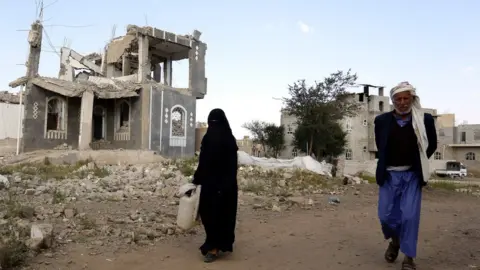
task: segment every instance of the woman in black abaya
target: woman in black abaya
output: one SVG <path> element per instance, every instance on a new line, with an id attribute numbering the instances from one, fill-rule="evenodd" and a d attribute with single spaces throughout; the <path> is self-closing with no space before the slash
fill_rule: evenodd
<path id="1" fill-rule="evenodd" d="M 206 239 L 204 244 L 200 248 L 201 252 L 204 256 L 206 262 L 213 262 L 218 256 L 218 252 L 232 252 L 235 239 L 235 232 L 238 194 L 237 175 L 237 165 L 238 159 L 237 154 L 238 148 L 225 114 L 222 109 L 213 109 L 208 116 L 208 129 L 202 141 L 198 167 L 194 175 L 193 184 L 202 186 L 200 197 L 199 213 L 206 232 Z"/>

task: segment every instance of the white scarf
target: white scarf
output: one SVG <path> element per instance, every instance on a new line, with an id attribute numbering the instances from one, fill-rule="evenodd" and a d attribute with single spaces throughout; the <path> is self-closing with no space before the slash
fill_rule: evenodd
<path id="1" fill-rule="evenodd" d="M 408 91 L 414 96 L 414 99 L 411 110 L 412 118 L 412 124 L 417 138 L 420 156 L 423 178 L 424 182 L 428 182 L 430 176 L 429 167 L 429 163 L 426 151 L 428 147 L 428 139 L 424 123 L 424 113 L 421 106 L 420 102 L 420 98 L 417 96 L 415 88 L 407 82 L 403 82 L 390 90 L 390 96 L 393 103 L 393 96 L 398 93 Z"/>

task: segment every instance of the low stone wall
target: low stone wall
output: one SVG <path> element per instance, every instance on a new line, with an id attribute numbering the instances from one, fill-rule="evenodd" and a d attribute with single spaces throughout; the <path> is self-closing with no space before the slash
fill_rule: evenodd
<path id="1" fill-rule="evenodd" d="M 375 172 L 377 164 L 377 160 L 361 161 L 359 161 L 345 160 L 344 173 L 345 174 L 353 175 L 360 172 L 367 172 L 373 174 L 375 174 Z M 429 161 L 430 165 L 430 172 L 432 173 L 437 169 L 444 169 L 445 167 L 446 160 L 431 160 Z"/>
<path id="2" fill-rule="evenodd" d="M 132 150 L 89 150 L 85 151 L 69 150 L 50 150 L 46 151 L 37 151 L 31 152 L 25 155 L 16 156 L 7 161 L 7 163 L 32 162 L 41 162 L 47 157 L 52 164 L 74 164 L 79 161 L 90 159 L 94 161 L 98 165 L 122 165 L 129 164 L 133 165 L 138 164 L 145 164 L 159 162 L 164 160 L 163 156 L 156 155 L 154 151 Z"/>

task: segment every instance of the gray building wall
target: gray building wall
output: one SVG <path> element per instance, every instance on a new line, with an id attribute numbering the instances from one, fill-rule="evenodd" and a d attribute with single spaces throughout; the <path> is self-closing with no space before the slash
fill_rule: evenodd
<path id="1" fill-rule="evenodd" d="M 65 143 L 74 149 L 78 148 L 81 101 L 80 97 L 65 97 L 31 84 L 25 99 L 25 107 L 23 127 L 23 134 L 24 138 L 23 142 L 22 151 L 27 152 L 42 149 L 52 149 L 60 145 Z M 93 149 L 116 149 L 120 148 L 127 149 L 139 149 L 141 146 L 141 105 L 140 99 L 136 97 L 126 99 L 130 105 L 130 140 L 120 141 L 114 141 L 116 113 L 116 106 L 122 99 L 115 100 L 111 99 L 94 99 L 94 106 L 100 106 L 106 109 L 106 139 L 109 143 L 99 144 L 92 143 Z M 47 99 L 51 97 L 59 97 L 65 100 L 67 108 L 67 139 L 49 139 L 45 138 L 45 128 Z M 94 127 L 92 125 L 92 133 Z"/>
<path id="2" fill-rule="evenodd" d="M 25 108 L 23 126 L 23 136 L 22 151 L 25 152 L 43 149 L 52 149 L 62 144 L 66 143 L 74 148 L 78 148 L 79 120 L 79 115 L 81 100 L 80 98 L 67 98 L 34 85 L 30 84 L 27 87 L 25 98 Z M 47 98 L 57 96 L 65 100 L 67 108 L 67 119 L 66 123 L 67 129 L 67 139 L 45 139 L 45 127 Z"/>
<path id="3" fill-rule="evenodd" d="M 207 91 L 207 81 L 205 69 L 205 59 L 207 47 L 207 44 L 199 41 L 194 41 L 192 48 L 189 52 L 189 87 L 195 97 L 202 99 L 206 95 Z"/>
<path id="4" fill-rule="evenodd" d="M 94 99 L 94 107 L 99 106 L 106 109 L 106 136 L 105 140 L 109 142 L 105 144 L 92 144 L 92 148 L 97 149 L 141 149 L 141 124 L 142 120 L 141 111 L 142 105 L 140 97 L 130 97 L 132 98 L 116 99 Z M 123 101 L 127 101 L 130 106 L 130 140 L 115 140 L 114 137 L 116 127 L 115 125 L 117 117 L 118 117 L 116 107 Z M 95 126 L 92 125 L 92 133 Z"/>
<path id="5" fill-rule="evenodd" d="M 151 135 L 150 142 L 150 150 L 156 151 L 163 156 L 176 158 L 177 157 L 190 157 L 194 156 L 195 150 L 196 97 L 191 96 L 187 96 L 177 92 L 165 89 L 157 88 L 152 88 L 152 95 L 151 127 L 150 131 Z M 186 133 L 184 146 L 176 146 L 179 142 L 174 142 L 172 147 L 170 127 L 171 125 L 171 111 L 173 107 L 179 105 L 185 109 L 185 115 L 186 119 L 185 123 Z"/>

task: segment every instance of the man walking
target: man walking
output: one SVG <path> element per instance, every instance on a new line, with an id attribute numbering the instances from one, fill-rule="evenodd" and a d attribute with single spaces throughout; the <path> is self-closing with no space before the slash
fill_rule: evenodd
<path id="1" fill-rule="evenodd" d="M 422 187 L 426 185 L 429 178 L 429 165 L 428 160 L 437 149 L 437 138 L 434 120 L 431 114 L 423 113 L 415 88 L 407 82 L 402 82 L 391 90 L 390 95 L 394 107 L 393 111 L 377 116 L 375 120 L 375 136 L 378 153 L 378 162 L 376 172 L 376 180 L 379 187 L 379 193 L 378 214 L 385 239 L 391 239 L 385 254 L 385 258 L 390 264 L 396 261 L 400 250 L 405 255 L 401 270 L 412 270 L 417 269 L 414 260 L 416 256 L 421 207 Z"/>

